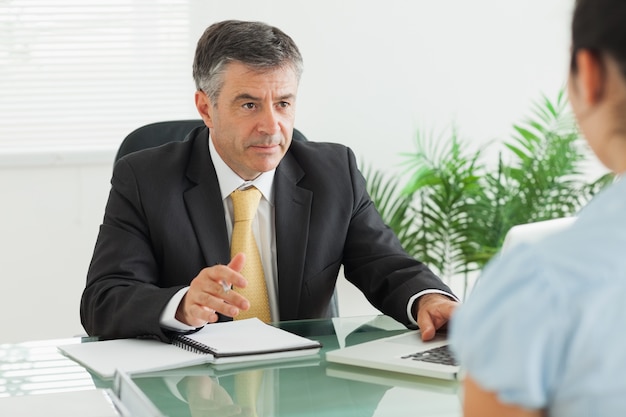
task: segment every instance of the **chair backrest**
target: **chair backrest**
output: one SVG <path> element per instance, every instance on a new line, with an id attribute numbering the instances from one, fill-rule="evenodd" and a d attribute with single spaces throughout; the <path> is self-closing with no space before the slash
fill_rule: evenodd
<path id="1" fill-rule="evenodd" d="M 140 150 L 155 147 L 173 141 L 182 141 L 190 131 L 197 127 L 204 126 L 203 120 L 199 119 L 191 119 L 189 120 L 181 120 L 157 122 L 145 125 L 136 129 L 126 136 L 122 142 L 115 157 L 115 161 L 128 154 Z"/>
<path id="2" fill-rule="evenodd" d="M 121 144 L 115 157 L 115 162 L 127 154 L 137 151 L 162 145 L 169 142 L 184 140 L 188 133 L 197 127 L 203 127 L 205 125 L 202 119 L 190 119 L 188 120 L 183 120 L 165 121 L 148 124 L 138 128 L 128 134 Z M 298 130 L 294 128 L 293 137 L 294 140 L 307 141 L 306 137 Z"/>

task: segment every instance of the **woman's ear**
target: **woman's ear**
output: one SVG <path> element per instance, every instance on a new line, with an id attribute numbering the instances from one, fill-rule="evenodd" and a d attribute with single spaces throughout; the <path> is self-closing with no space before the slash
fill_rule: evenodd
<path id="1" fill-rule="evenodd" d="M 603 65 L 598 55 L 589 50 L 583 49 L 577 51 L 575 57 L 577 70 L 575 83 L 581 98 L 586 104 L 591 106 L 597 104 L 602 97 L 604 88 L 605 76 Z"/>

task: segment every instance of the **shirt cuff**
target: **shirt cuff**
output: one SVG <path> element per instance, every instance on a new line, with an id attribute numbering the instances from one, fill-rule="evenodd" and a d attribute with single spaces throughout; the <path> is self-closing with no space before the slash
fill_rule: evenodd
<path id="1" fill-rule="evenodd" d="M 407 315 L 410 322 L 417 326 L 416 316 L 414 318 L 412 312 L 414 303 L 418 300 L 421 296 L 434 293 L 443 295 L 448 297 L 457 302 L 461 302 L 458 298 L 452 294 L 441 290 L 433 289 L 427 289 L 429 290 L 424 290 L 412 296 L 409 300 L 407 304 Z"/>
<path id="2" fill-rule="evenodd" d="M 185 332 L 187 331 L 196 330 L 198 327 L 188 325 L 176 319 L 175 316 L 179 305 L 182 299 L 189 289 L 189 287 L 186 287 L 179 290 L 170 300 L 161 314 L 160 319 L 160 326 L 168 330 Z"/>

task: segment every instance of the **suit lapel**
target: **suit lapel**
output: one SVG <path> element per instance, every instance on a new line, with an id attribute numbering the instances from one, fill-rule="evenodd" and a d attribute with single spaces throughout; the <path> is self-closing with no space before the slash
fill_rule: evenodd
<path id="1" fill-rule="evenodd" d="M 280 320 L 287 320 L 298 318 L 299 303 L 304 272 L 304 266 L 309 230 L 310 215 L 312 200 L 312 192 L 297 186 L 297 182 L 303 177 L 304 173 L 289 151 L 285 156 L 276 170 L 275 179 L 275 217 L 278 281 Z"/>
<path id="2" fill-rule="evenodd" d="M 208 147 L 208 128 L 200 131 L 196 137 L 191 139 L 194 141 L 187 170 L 187 177 L 192 182 L 192 186 L 184 192 L 184 198 L 188 214 L 192 223 L 201 249 L 204 255 L 207 266 L 212 266 L 216 264 L 227 264 L 230 260 L 230 252 L 224 212 L 219 185 Z"/>

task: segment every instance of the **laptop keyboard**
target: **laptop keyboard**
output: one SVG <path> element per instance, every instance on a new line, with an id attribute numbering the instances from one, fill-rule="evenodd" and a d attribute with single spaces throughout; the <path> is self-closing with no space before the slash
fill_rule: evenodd
<path id="1" fill-rule="evenodd" d="M 436 348 L 407 355 L 402 357 L 402 359 L 407 359 L 427 362 L 447 365 L 456 366 L 459 364 L 454 358 L 448 347 L 450 345 L 444 345 Z"/>

